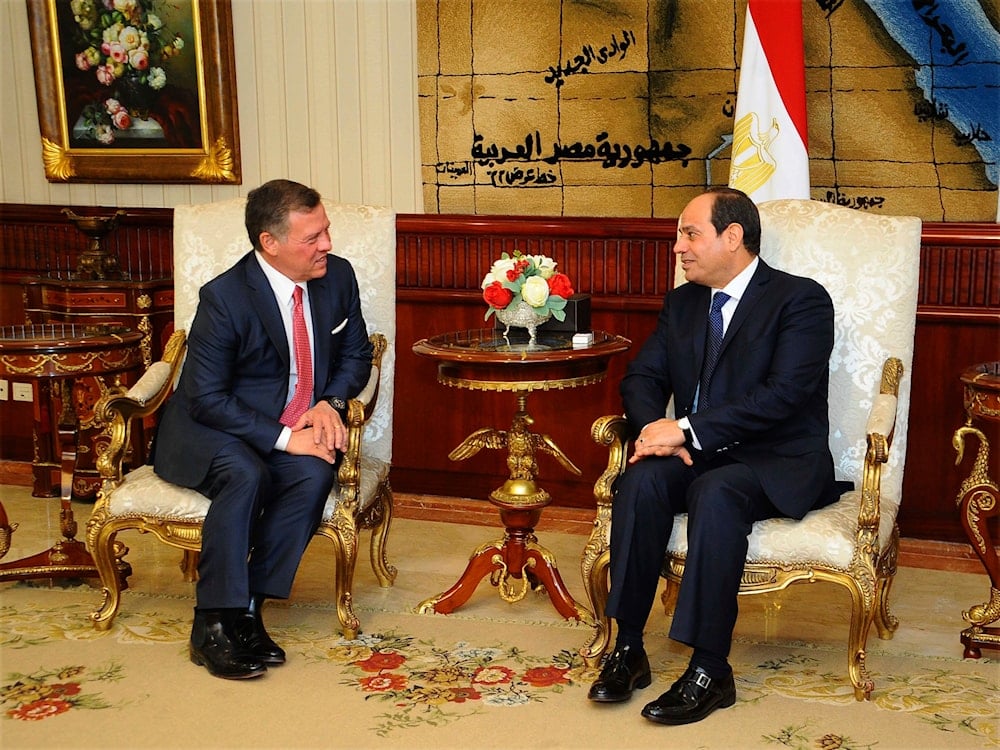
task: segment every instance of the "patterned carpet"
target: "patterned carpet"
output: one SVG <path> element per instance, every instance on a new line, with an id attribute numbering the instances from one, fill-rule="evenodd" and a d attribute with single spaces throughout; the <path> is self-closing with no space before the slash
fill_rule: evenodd
<path id="1" fill-rule="evenodd" d="M 667 689 L 686 664 L 689 652 L 666 638 L 669 620 L 658 610 L 650 617 L 646 640 L 655 681 L 626 704 L 596 706 L 585 699 L 594 674 L 576 654 L 591 634 L 586 624 L 562 620 L 543 592 L 530 593 L 523 601 L 507 604 L 485 580 L 466 604 L 450 615 L 417 615 L 418 603 L 454 584 L 475 547 L 498 536 L 498 528 L 396 519 L 390 540 L 389 555 L 400 572 L 394 587 L 380 590 L 367 563 L 358 562 L 354 602 L 363 630 L 355 642 L 340 639 L 333 605 L 330 543 L 319 539 L 309 547 L 289 602 L 269 602 L 263 612 L 270 632 L 289 654 L 289 662 L 257 680 L 234 682 L 214 679 L 186 658 L 194 589 L 178 575 L 179 554 L 146 535 L 123 535 L 135 571 L 118 616 L 109 632 L 94 631 L 87 616 L 100 602 L 100 593 L 92 584 L 0 583 L 0 745 L 5 748 L 665 748 L 787 748 L 797 750 L 880 750 L 922 748 L 1000 748 L 1000 663 L 995 652 L 978 661 L 961 659 L 961 612 L 988 594 L 987 576 L 901 567 L 889 601 L 901 624 L 892 641 L 869 640 L 868 665 L 876 684 L 872 702 L 856 703 L 846 672 L 848 596 L 832 584 L 801 585 L 780 594 L 742 598 L 732 660 L 737 680 L 737 704 L 693 726 L 669 727 L 652 724 L 639 715 L 642 706 Z M 49 507 L 24 493 L 0 486 L 0 497 L 19 528 L 7 560 L 45 548 L 59 533 Z M 586 537 L 540 527 L 539 539 L 556 557 L 571 595 L 584 602 L 578 564 Z"/>
<path id="2" fill-rule="evenodd" d="M 586 690 L 595 675 L 575 653 L 589 629 L 578 623 L 484 619 L 459 612 L 448 616 L 367 610 L 362 615 L 366 631 L 350 643 L 330 633 L 336 610 L 315 604 L 271 604 L 266 612 L 272 633 L 290 654 L 289 662 L 258 680 L 236 683 L 213 679 L 186 659 L 191 601 L 183 596 L 128 592 L 123 610 L 109 633 L 96 633 L 86 620 L 98 597 L 91 587 L 48 588 L 21 583 L 0 585 L 2 669 L 0 734 L 5 748 L 370 747 L 664 747 L 848 749 L 999 747 L 997 661 L 962 661 L 958 647 L 953 658 L 873 652 L 869 659 L 878 684 L 872 703 L 856 703 L 845 675 L 845 653 L 831 645 L 737 641 L 732 659 L 737 676 L 738 704 L 696 725 L 669 728 L 651 724 L 637 714 L 643 703 L 656 697 L 683 668 L 687 655 L 653 633 L 649 640 L 655 683 L 626 705 L 600 706 L 586 702 Z M 546 606 L 546 601 L 522 602 L 529 608 Z"/>

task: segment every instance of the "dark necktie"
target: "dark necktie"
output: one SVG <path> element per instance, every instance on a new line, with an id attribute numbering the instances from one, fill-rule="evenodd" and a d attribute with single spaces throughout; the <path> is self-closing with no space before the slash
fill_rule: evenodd
<path id="1" fill-rule="evenodd" d="M 724 305 L 731 297 L 725 293 L 720 291 L 714 294 L 711 304 L 704 362 L 699 386 L 698 409 L 704 409 L 710 406 L 710 382 L 720 354 L 723 337 L 723 319 L 721 310 Z"/>
<path id="2" fill-rule="evenodd" d="M 284 410 L 280 418 L 280 422 L 289 427 L 293 426 L 309 407 L 311 402 L 313 386 L 311 351 L 303 310 L 302 298 L 303 288 L 296 284 L 293 294 L 293 347 L 295 356 L 297 375 L 296 385 L 293 397 Z"/>

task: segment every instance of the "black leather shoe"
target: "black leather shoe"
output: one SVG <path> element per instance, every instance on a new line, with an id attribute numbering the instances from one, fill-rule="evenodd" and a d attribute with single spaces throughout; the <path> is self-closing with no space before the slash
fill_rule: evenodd
<path id="1" fill-rule="evenodd" d="M 599 677 L 591 686 L 588 695 L 588 699 L 597 702 L 623 702 L 631 698 L 634 689 L 648 687 L 651 683 L 651 675 L 649 662 L 644 650 L 626 646 L 616 649 L 607 660 L 603 667 Z"/>
<path id="2" fill-rule="evenodd" d="M 245 679 L 257 677 L 266 673 L 266 666 L 261 660 L 244 649 L 234 637 L 232 625 L 226 623 L 227 618 L 221 611 L 205 611 L 195 610 L 195 614 L 190 641 L 189 650 L 191 661 L 200 666 L 205 666 L 212 675 L 227 679 Z"/>
<path id="3" fill-rule="evenodd" d="M 273 641 L 265 629 L 262 618 L 261 610 L 264 600 L 263 596 L 253 595 L 246 613 L 239 614 L 235 623 L 235 636 L 240 646 L 267 665 L 278 665 L 286 663 L 286 656 L 285 651 Z"/>
<path id="4" fill-rule="evenodd" d="M 643 708 L 642 716 L 655 722 L 672 725 L 685 724 L 700 721 L 718 708 L 725 708 L 734 705 L 736 697 L 735 684 L 732 672 L 725 678 L 711 679 L 702 669 L 689 667 L 667 692 Z"/>

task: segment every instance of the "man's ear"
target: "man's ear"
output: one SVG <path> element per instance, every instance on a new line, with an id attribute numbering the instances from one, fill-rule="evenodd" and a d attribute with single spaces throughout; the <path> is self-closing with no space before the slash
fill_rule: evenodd
<path id="1" fill-rule="evenodd" d="M 743 245 L 744 229 L 739 223 L 733 222 L 724 229 L 723 233 L 730 249 L 735 250 Z"/>
<path id="2" fill-rule="evenodd" d="M 273 257 L 277 255 L 277 250 L 278 240 L 272 233 L 264 231 L 259 236 L 259 244 L 261 251 L 270 256 Z"/>

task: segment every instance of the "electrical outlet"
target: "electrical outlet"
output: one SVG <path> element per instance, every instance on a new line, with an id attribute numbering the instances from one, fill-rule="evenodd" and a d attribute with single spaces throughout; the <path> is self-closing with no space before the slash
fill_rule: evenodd
<path id="1" fill-rule="evenodd" d="M 9 385 L 8 380 L 4 379 L 0 379 L 0 401 L 7 401 L 9 398 Z"/>
<path id="2" fill-rule="evenodd" d="M 13 400 L 16 401 L 31 402 L 33 399 L 33 391 L 31 383 L 18 383 L 14 382 L 12 389 Z"/>

